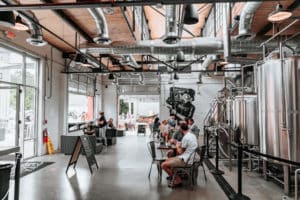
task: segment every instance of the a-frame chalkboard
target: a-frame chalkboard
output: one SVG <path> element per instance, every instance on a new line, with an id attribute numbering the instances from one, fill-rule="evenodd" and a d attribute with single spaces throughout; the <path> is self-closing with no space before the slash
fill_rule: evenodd
<path id="1" fill-rule="evenodd" d="M 91 143 L 88 136 L 86 135 L 81 135 L 83 136 L 79 136 L 74 147 L 71 157 L 66 170 L 66 174 L 71 165 L 73 165 L 74 169 L 75 169 L 80 153 L 81 148 L 82 148 L 86 157 L 91 173 L 93 173 L 92 167 L 95 165 L 96 165 L 97 169 L 99 168 L 95 157 L 94 152 L 91 147 L 92 147 Z"/>

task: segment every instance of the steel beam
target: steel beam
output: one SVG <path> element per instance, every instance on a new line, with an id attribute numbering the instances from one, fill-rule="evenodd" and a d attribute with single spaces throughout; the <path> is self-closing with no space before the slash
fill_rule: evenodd
<path id="1" fill-rule="evenodd" d="M 258 1 L 262 1 L 260 0 L 146 0 L 148 1 L 142 0 L 135 0 L 133 1 L 115 1 L 97 2 L 89 1 L 91 2 L 87 2 L 65 3 L 48 3 L 42 4 L 10 5 L 0 6 L 0 11 L 10 11 L 15 10 L 19 11 L 24 10 L 54 10 L 71 9 L 86 8 L 109 7 L 113 7 L 136 6 L 140 6 L 163 5 L 188 4 L 198 3 L 208 3 L 231 2 L 241 2 Z M 277 2 L 277 0 L 264 0 L 267 1 L 273 1 Z"/>

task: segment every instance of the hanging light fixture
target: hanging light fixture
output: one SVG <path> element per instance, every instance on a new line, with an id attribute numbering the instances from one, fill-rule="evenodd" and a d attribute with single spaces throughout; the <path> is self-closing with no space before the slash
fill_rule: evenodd
<path id="1" fill-rule="evenodd" d="M 281 4 L 277 4 L 276 9 L 277 10 L 275 10 L 269 14 L 268 19 L 268 21 L 273 22 L 273 23 L 282 21 L 287 19 L 291 17 L 292 15 L 292 13 L 290 11 L 284 10 Z"/>
<path id="2" fill-rule="evenodd" d="M 197 24 L 199 20 L 199 15 L 195 6 L 196 5 L 191 4 L 187 4 L 189 5 L 186 5 L 184 14 L 183 23 L 189 25 Z"/>
<path id="3" fill-rule="evenodd" d="M 110 80 L 114 80 L 114 75 L 111 73 L 109 73 L 108 78 Z"/>
<path id="4" fill-rule="evenodd" d="M 0 25 L 7 27 L 13 27 L 15 25 L 15 21 L 13 12 L 11 11 L 1 11 L 0 14 Z"/>
<path id="5" fill-rule="evenodd" d="M 179 80 L 179 77 L 177 73 L 175 71 L 173 79 L 175 80 Z"/>
<path id="6" fill-rule="evenodd" d="M 22 20 L 21 16 L 18 15 L 16 18 L 14 27 L 12 27 L 13 29 L 21 31 L 25 31 L 29 30 L 29 28 Z"/>
<path id="7" fill-rule="evenodd" d="M 84 60 L 84 57 L 79 53 L 78 52 L 75 56 L 75 59 L 74 60 L 76 64 L 82 64 Z"/>

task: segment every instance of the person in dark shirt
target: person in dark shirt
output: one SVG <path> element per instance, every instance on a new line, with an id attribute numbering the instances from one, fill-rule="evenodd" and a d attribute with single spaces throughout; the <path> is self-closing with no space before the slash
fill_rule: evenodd
<path id="1" fill-rule="evenodd" d="M 113 123 L 113 119 L 111 117 L 108 121 L 108 128 L 115 129 L 115 127 Z"/>
<path id="2" fill-rule="evenodd" d="M 100 118 L 98 120 L 98 126 L 101 128 L 106 127 L 107 123 L 106 119 L 104 115 L 104 112 L 100 112 L 99 115 L 100 113 Z"/>

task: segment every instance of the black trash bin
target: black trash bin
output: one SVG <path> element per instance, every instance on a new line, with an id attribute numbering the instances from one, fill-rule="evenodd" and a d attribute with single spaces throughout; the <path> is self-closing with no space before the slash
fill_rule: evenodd
<path id="1" fill-rule="evenodd" d="M 11 168 L 14 166 L 11 164 L 4 164 L 0 165 L 0 195 L 0 199 L 7 200 L 8 198 L 9 186 L 10 180 L 10 176 Z"/>

